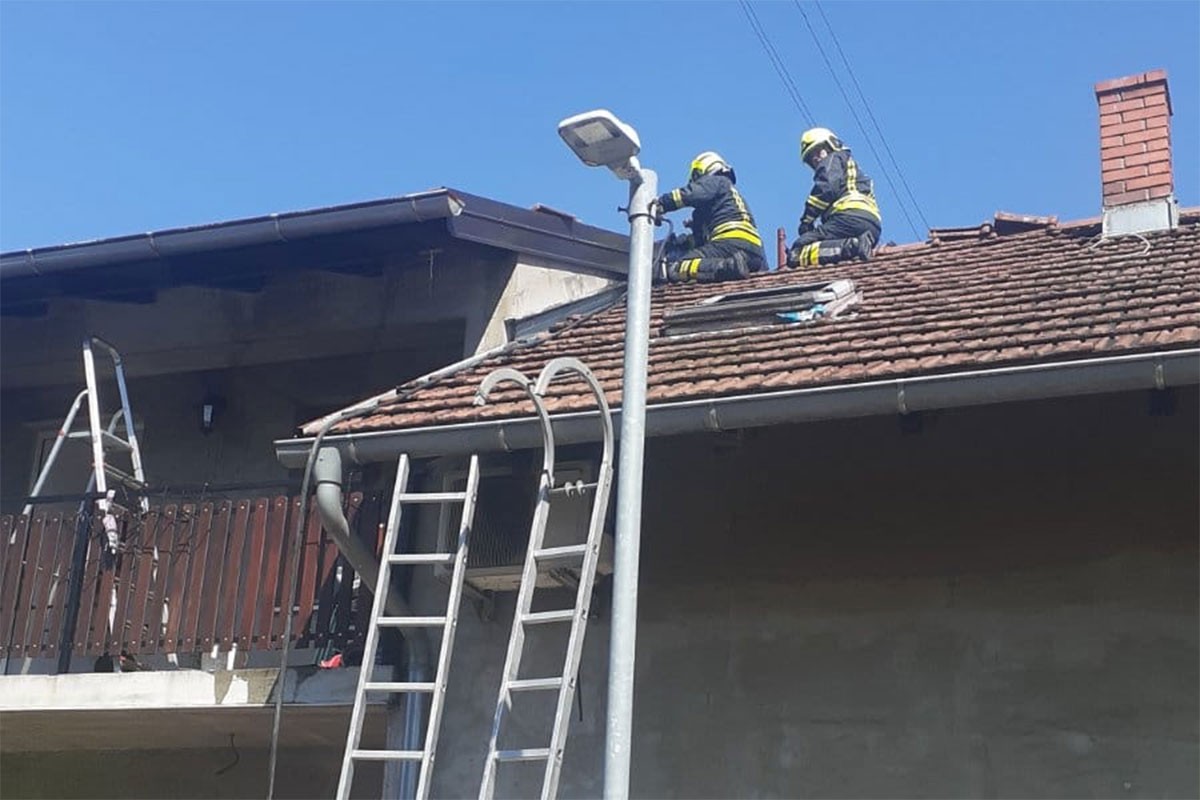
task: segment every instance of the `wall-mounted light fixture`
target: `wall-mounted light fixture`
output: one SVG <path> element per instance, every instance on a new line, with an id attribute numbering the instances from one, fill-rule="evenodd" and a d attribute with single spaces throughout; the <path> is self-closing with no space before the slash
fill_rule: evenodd
<path id="1" fill-rule="evenodd" d="M 225 402 L 224 398 L 213 394 L 205 395 L 201 405 L 200 424 L 201 432 L 207 435 L 213 431 L 217 418 L 221 415 L 225 407 Z"/>

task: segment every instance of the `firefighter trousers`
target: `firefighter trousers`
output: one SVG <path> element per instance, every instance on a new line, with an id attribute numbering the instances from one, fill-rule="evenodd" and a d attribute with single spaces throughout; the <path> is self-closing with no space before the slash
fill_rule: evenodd
<path id="1" fill-rule="evenodd" d="M 678 254 L 666 253 L 666 279 L 672 283 L 693 281 L 703 283 L 717 282 L 742 279 L 753 273 L 765 270 L 767 266 L 760 249 L 737 244 L 730 240 L 716 240 Z"/>
<path id="2" fill-rule="evenodd" d="M 855 258 L 868 258 L 871 250 L 879 240 L 881 233 L 880 223 L 868 217 L 850 213 L 831 214 L 823 224 L 799 236 L 791 247 L 788 260 L 789 266 L 815 266 Z M 869 233 L 869 242 L 864 235 Z"/>

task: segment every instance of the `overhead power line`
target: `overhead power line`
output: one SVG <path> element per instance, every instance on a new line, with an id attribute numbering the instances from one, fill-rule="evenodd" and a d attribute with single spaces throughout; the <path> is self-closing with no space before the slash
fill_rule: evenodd
<path id="1" fill-rule="evenodd" d="M 793 0 L 793 4 L 802 17 L 819 52 L 834 82 L 850 110 L 855 122 L 881 169 L 888 184 L 896 198 L 899 206 L 914 235 L 920 239 L 921 234 L 907 209 L 907 205 L 892 179 L 891 172 L 876 148 L 857 111 L 854 102 L 850 99 L 821 43 L 820 39 L 807 14 L 798 0 Z M 913 202 L 916 213 L 924 219 L 914 200 Z"/>
<path id="2" fill-rule="evenodd" d="M 848 60 L 837 36 L 823 9 L 820 0 L 813 0 L 829 32 L 840 57 L 870 118 L 879 137 L 882 142 L 891 162 L 894 166 L 909 199 L 919 215 L 924 226 L 928 229 L 929 224 L 914 196 L 906 178 L 871 108 Z"/>
<path id="3" fill-rule="evenodd" d="M 767 56 L 792 100 L 805 119 L 806 124 L 812 126 L 814 117 L 803 100 L 797 87 L 780 56 L 766 34 L 754 11 L 747 0 L 739 0 L 743 12 Z"/>

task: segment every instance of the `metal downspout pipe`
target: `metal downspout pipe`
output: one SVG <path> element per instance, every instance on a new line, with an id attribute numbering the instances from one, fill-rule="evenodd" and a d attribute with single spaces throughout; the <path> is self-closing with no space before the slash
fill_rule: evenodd
<path id="1" fill-rule="evenodd" d="M 380 566 L 372 550 L 350 532 L 348 522 L 343 512 L 343 475 L 341 455 L 337 447 L 321 447 L 314 465 L 315 503 L 325 529 L 333 537 L 340 551 L 363 579 L 364 585 L 375 586 Z M 431 649 L 427 633 L 422 628 L 400 629 L 405 645 L 405 682 L 428 682 L 431 668 Z M 391 724 L 391 709 L 389 700 L 388 749 L 421 750 L 422 722 L 425 710 L 425 696 L 419 693 L 408 693 L 405 705 L 401 742 L 398 747 L 392 740 L 395 733 Z M 415 798 L 420 766 L 420 761 L 404 761 L 399 764 L 399 798 Z M 403 597 L 390 586 L 384 604 L 390 616 L 412 616 L 413 612 Z M 389 796 L 387 788 L 393 779 L 394 762 L 385 765 L 384 796 Z"/>

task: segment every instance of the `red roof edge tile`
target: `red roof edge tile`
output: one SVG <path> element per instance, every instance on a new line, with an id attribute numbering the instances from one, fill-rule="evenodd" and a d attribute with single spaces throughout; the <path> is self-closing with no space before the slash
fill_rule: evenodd
<path id="1" fill-rule="evenodd" d="M 996 211 L 994 217 L 994 229 L 998 235 L 1002 235 L 1056 227 L 1058 223 L 1057 216 L 1045 216 L 1025 215 L 1002 211 Z"/>
<path id="2" fill-rule="evenodd" d="M 935 228 L 929 228 L 929 244 L 938 244 L 943 242 L 967 240 L 981 238 L 992 229 L 990 224 L 985 222 L 979 225 L 971 226 Z"/>

